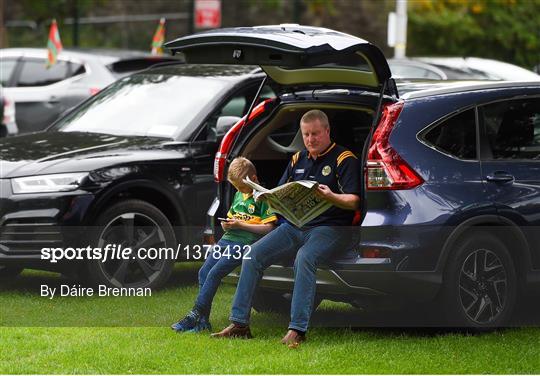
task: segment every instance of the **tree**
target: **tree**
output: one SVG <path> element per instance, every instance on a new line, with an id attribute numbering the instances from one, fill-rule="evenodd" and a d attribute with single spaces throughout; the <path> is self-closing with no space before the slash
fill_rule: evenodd
<path id="1" fill-rule="evenodd" d="M 409 11 L 408 49 L 411 56 L 428 55 L 453 56 L 473 56 L 497 59 L 530 68 L 540 62 L 540 0 L 415 0 L 410 2 Z"/>

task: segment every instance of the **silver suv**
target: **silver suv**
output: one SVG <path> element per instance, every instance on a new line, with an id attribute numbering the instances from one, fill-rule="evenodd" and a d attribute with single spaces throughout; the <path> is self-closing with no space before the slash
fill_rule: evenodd
<path id="1" fill-rule="evenodd" d="M 10 48 L 0 50 L 0 84 L 4 93 L 15 102 L 16 110 L 16 120 L 20 133 L 32 132 L 42 130 L 54 121 L 64 112 L 123 76 L 148 67 L 159 62 L 177 60 L 170 57 L 156 57 L 146 53 L 133 51 L 79 50 L 63 50 L 58 57 L 58 62 L 50 68 L 46 67 L 47 49 L 29 48 Z"/>

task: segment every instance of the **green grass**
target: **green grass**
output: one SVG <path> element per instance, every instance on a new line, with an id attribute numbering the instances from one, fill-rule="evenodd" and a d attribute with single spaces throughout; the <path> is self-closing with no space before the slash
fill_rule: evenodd
<path id="1" fill-rule="evenodd" d="M 172 332 L 167 326 L 190 308 L 197 291 L 196 280 L 196 265 L 179 265 L 172 280 L 164 290 L 153 292 L 152 297 L 92 298 L 57 298 L 50 300 L 39 296 L 39 284 L 55 285 L 73 282 L 61 279 L 57 275 L 40 272 L 25 272 L 21 278 L 0 291 L 0 374 L 42 373 L 141 374 L 228 373 L 232 374 L 283 373 L 297 374 L 378 373 L 406 374 L 411 373 L 470 373 L 513 374 L 540 373 L 540 329 L 535 327 L 508 329 L 481 335 L 470 335 L 425 329 L 397 328 L 392 329 L 327 327 L 325 317 L 362 317 L 362 313 L 341 304 L 325 302 L 317 314 L 319 325 L 315 325 L 309 333 L 307 342 L 294 351 L 278 343 L 286 331 L 287 318 L 272 314 L 252 314 L 252 328 L 255 338 L 251 340 L 218 340 L 209 338 L 208 333 L 179 335 Z M 215 329 L 225 327 L 234 289 L 230 286 L 222 286 L 216 298 L 212 318 Z"/>

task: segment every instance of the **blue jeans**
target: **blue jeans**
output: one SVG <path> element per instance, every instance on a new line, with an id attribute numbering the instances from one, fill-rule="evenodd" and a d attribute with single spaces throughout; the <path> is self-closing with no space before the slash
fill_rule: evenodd
<path id="1" fill-rule="evenodd" d="M 288 328 L 307 332 L 316 291 L 316 274 L 317 266 L 348 245 L 350 240 L 339 227 L 319 226 L 308 229 L 299 229 L 288 223 L 284 223 L 253 244 L 250 257 L 243 260 L 241 273 L 233 302 L 230 321 L 242 324 L 249 324 L 253 296 L 265 269 L 277 261 L 296 255 L 294 266 L 294 285 L 291 306 L 291 320 Z"/>
<path id="2" fill-rule="evenodd" d="M 213 299 L 222 280 L 225 276 L 231 272 L 242 263 L 242 257 L 239 257 L 238 248 L 243 253 L 245 245 L 240 243 L 222 239 L 220 239 L 217 244 L 221 249 L 221 255 L 217 252 L 210 252 L 203 265 L 200 269 L 198 274 L 199 280 L 199 292 L 195 302 L 195 309 L 208 317 L 210 316 L 210 312 Z M 230 256 L 223 255 L 228 245 Z"/>

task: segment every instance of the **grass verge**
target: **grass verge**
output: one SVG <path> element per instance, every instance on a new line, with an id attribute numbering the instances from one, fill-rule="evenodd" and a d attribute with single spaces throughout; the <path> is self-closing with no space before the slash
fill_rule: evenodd
<path id="1" fill-rule="evenodd" d="M 175 334 L 167 327 L 190 308 L 197 291 L 196 280 L 197 265 L 179 265 L 172 280 L 164 290 L 153 292 L 152 297 L 107 297 L 77 298 L 69 297 L 50 299 L 39 297 L 40 284 L 58 285 L 74 283 L 49 273 L 29 271 L 0 291 L 0 374 L 72 374 L 181 374 L 214 373 L 218 374 L 269 373 L 302 374 L 381 373 L 401 374 L 418 373 L 444 374 L 465 373 L 518 374 L 540 373 L 540 329 L 536 327 L 515 328 L 479 335 L 470 335 L 433 329 L 405 328 L 361 328 L 316 326 L 308 333 L 308 342 L 292 351 L 278 342 L 286 329 L 288 318 L 272 314 L 252 314 L 252 328 L 255 338 L 251 340 L 218 340 L 209 338 L 208 333 L 194 334 Z M 234 287 L 223 285 L 216 297 L 212 317 L 213 328 L 220 329 L 226 325 Z M 340 304 L 324 302 L 317 316 L 363 317 L 361 312 Z"/>

